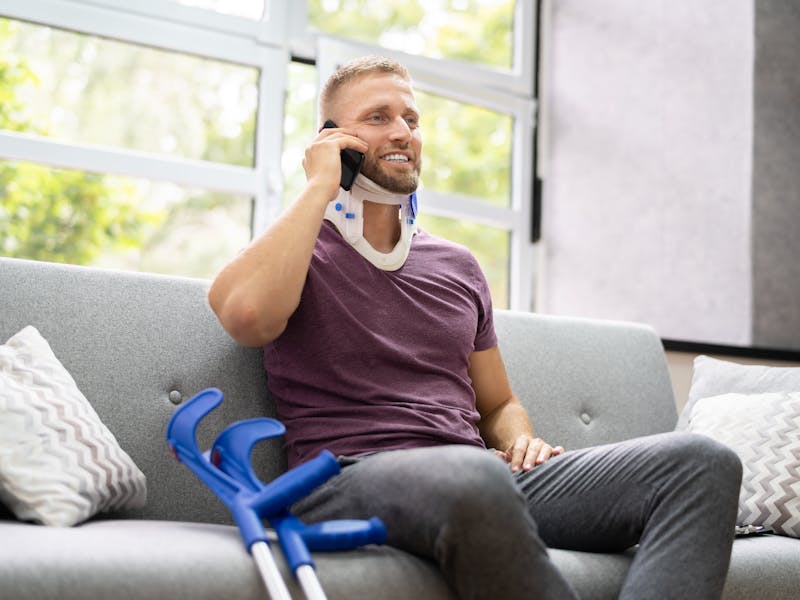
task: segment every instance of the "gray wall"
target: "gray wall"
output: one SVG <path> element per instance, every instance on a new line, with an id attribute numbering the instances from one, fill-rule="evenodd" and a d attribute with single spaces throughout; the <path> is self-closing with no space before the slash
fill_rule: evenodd
<path id="1" fill-rule="evenodd" d="M 786 12 L 797 18 L 797 3 L 747 0 L 550 0 L 544 3 L 543 101 L 540 173 L 544 180 L 543 228 L 537 301 L 539 312 L 643 321 L 654 325 L 663 337 L 724 344 L 800 347 L 800 321 L 787 330 L 784 316 L 780 344 L 762 321 L 776 322 L 776 305 L 785 306 L 787 294 L 799 299 L 796 271 L 791 283 L 787 255 L 798 256 L 796 235 L 798 182 L 797 133 L 787 131 L 777 140 L 764 122 L 764 108 L 779 96 L 776 121 L 784 118 L 790 104 L 797 125 L 797 39 L 798 23 L 786 23 Z M 770 70 L 776 91 L 754 90 L 762 84 L 761 62 L 756 63 L 755 30 L 759 31 L 758 54 L 766 44 L 783 58 Z M 785 170 L 785 182 L 767 170 L 778 168 L 764 148 L 797 166 Z M 793 84 L 785 79 L 789 59 L 795 61 Z M 783 42 L 772 41 L 774 27 L 784 28 Z M 774 292 L 762 294 L 767 278 Z M 779 250 L 772 241 L 778 235 L 782 240 Z M 786 311 L 798 311 L 797 300 Z"/>
<path id="2" fill-rule="evenodd" d="M 753 211 L 752 215 L 753 245 L 752 249 L 754 313 L 753 345 L 800 348 L 800 3 L 795 0 L 757 0 L 755 13 L 756 51 L 755 56 L 753 186 Z"/>

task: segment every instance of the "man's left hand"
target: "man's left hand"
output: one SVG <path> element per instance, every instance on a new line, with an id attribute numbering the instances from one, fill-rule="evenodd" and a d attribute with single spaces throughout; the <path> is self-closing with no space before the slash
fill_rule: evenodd
<path id="1" fill-rule="evenodd" d="M 540 438 L 534 438 L 524 434 L 517 437 L 514 443 L 509 448 L 504 451 L 496 450 L 496 454 L 508 463 L 512 472 L 525 471 L 529 471 L 553 457 L 561 454 L 566 450 L 561 446 L 552 446 Z"/>

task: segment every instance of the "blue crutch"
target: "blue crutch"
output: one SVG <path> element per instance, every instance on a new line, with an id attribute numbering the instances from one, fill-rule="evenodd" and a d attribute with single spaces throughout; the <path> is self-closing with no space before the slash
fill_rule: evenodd
<path id="1" fill-rule="evenodd" d="M 287 600 L 291 598 L 272 555 L 262 520 L 266 519 L 275 530 L 287 561 L 309 600 L 324 600 L 325 596 L 315 573 L 310 551 L 326 551 L 350 549 L 363 545 L 384 543 L 386 539 L 385 527 L 379 519 L 331 521 L 307 525 L 290 513 L 289 506 L 341 471 L 339 465 L 331 452 L 323 451 L 318 457 L 291 470 L 266 484 L 259 480 L 252 468 L 250 456 L 253 447 L 258 441 L 284 435 L 285 429 L 278 420 L 263 418 L 241 421 L 228 426 L 219 436 L 210 450 L 201 453 L 196 440 L 196 430 L 199 422 L 223 401 L 223 393 L 210 387 L 198 393 L 174 413 L 167 427 L 167 441 L 177 459 L 187 465 L 229 508 L 242 536 L 245 546 L 254 558 L 271 598 L 275 600 Z"/>

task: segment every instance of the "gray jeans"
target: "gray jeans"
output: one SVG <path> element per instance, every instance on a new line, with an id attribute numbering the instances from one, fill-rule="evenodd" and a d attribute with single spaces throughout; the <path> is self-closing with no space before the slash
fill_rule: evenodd
<path id="1" fill-rule="evenodd" d="M 547 547 L 597 552 L 618 552 L 639 544 L 619 598 L 633 599 L 717 599 L 721 595 L 729 563 L 741 476 L 741 462 L 733 452 L 703 435 L 669 433 L 565 453 L 526 473 L 512 475 L 506 464 L 489 451 L 471 447 L 448 446 L 379 453 L 363 459 L 341 460 L 346 466 L 340 474 L 293 507 L 295 514 L 310 523 L 327 519 L 380 517 L 386 523 L 390 545 L 436 561 L 458 598 L 565 599 L 578 597 L 547 556 Z"/>

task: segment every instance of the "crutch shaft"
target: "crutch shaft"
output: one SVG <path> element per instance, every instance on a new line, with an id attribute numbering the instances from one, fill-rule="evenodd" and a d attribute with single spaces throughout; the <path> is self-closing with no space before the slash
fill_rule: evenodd
<path id="1" fill-rule="evenodd" d="M 307 565 L 302 565 L 295 570 L 295 574 L 306 596 L 307 600 L 327 600 L 313 566 Z"/>
<path id="2" fill-rule="evenodd" d="M 292 600 L 289 592 L 287 588 L 267 543 L 262 541 L 254 543 L 251 547 L 251 554 L 259 569 L 260 574 L 269 594 L 271 600 Z"/>

